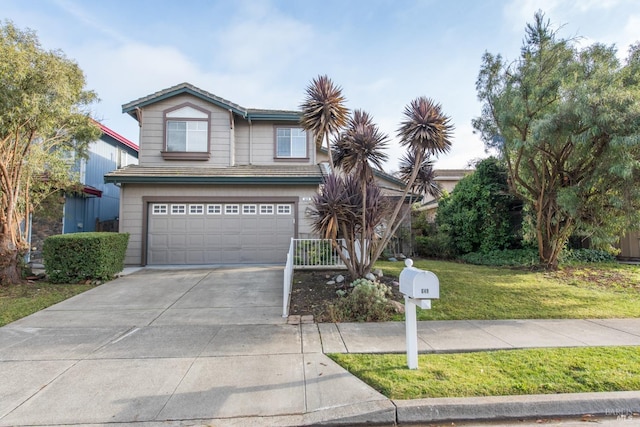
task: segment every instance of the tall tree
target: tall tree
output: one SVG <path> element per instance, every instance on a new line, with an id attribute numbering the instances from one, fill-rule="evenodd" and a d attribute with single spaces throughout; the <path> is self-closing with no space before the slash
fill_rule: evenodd
<path id="1" fill-rule="evenodd" d="M 638 83 L 638 44 L 634 47 L 626 65 L 620 65 L 614 48 L 596 44 L 578 51 L 574 41 L 560 38 L 542 13 L 537 12 L 533 24 L 528 24 L 520 56 L 516 61 L 507 64 L 500 55 L 485 53 L 476 86 L 479 98 L 483 103 L 482 116 L 472 121 L 487 146 L 498 148 L 507 166 L 510 189 L 527 204 L 532 215 L 541 263 L 550 268 L 557 268 L 559 254 L 570 236 L 575 233 L 589 236 L 596 245 L 616 241 L 623 229 L 639 224 L 640 217 L 640 87 Z"/>
<path id="2" fill-rule="evenodd" d="M 17 283 L 21 278 L 19 266 L 21 257 L 27 249 L 25 234 L 29 227 L 28 220 L 34 206 L 54 189 L 69 185 L 71 181 L 69 155 L 84 154 L 88 142 L 98 137 L 100 132 L 90 119 L 87 108 L 96 98 L 95 92 L 84 90 L 85 82 L 84 75 L 76 63 L 68 59 L 59 51 L 47 51 L 42 48 L 34 32 L 29 30 L 23 31 L 17 28 L 10 22 L 4 22 L 0 28 L 0 125 L 0 284 Z"/>
<path id="3" fill-rule="evenodd" d="M 307 131 L 311 131 L 316 138 L 316 144 L 322 146 L 325 142 L 328 151 L 329 163 L 332 173 L 334 170 L 334 164 L 330 142 L 332 134 L 337 135 L 347 123 L 349 116 L 349 111 L 345 105 L 346 100 L 342 94 L 342 89 L 334 84 L 332 80 L 326 75 L 321 75 L 313 80 L 306 90 L 306 97 L 301 106 L 302 112 L 302 116 L 300 122 L 303 128 Z"/>
<path id="4" fill-rule="evenodd" d="M 383 164 L 387 157 L 383 150 L 387 147 L 388 136 L 381 132 L 369 114 L 361 110 L 356 109 L 349 120 L 345 131 L 335 140 L 333 149 L 335 165 L 347 174 L 353 175 L 362 193 L 362 203 L 370 206 L 361 210 L 360 219 L 357 230 L 360 238 L 359 250 L 353 247 L 349 249 L 350 253 L 359 253 L 347 260 L 350 271 L 354 277 L 362 277 L 369 272 L 372 262 L 368 248 L 377 241 L 376 230 L 380 221 L 372 222 L 366 221 L 374 208 L 382 204 L 382 200 L 376 200 L 376 196 L 382 198 L 382 192 L 370 189 L 377 186 L 374 180 L 374 168 L 382 170 Z M 375 215 L 382 220 L 382 216 Z"/>
<path id="5" fill-rule="evenodd" d="M 411 173 L 404 176 L 406 180 L 406 186 L 402 195 L 398 200 L 394 209 L 387 221 L 387 226 L 379 245 L 373 252 L 372 259 L 377 260 L 401 224 L 398 220 L 398 216 L 410 191 L 417 188 L 427 188 L 431 187 L 425 180 L 432 176 L 429 172 L 430 168 L 429 158 L 446 153 L 451 149 L 453 127 L 448 116 L 443 113 L 441 105 L 428 97 L 422 96 L 413 100 L 406 106 L 403 114 L 404 118 L 398 130 L 401 145 L 407 149 L 407 153 L 403 159 L 403 171 L 411 170 Z"/>

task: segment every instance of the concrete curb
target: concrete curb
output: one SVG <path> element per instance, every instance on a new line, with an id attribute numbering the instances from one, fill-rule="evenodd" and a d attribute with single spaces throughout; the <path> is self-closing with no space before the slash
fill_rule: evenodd
<path id="1" fill-rule="evenodd" d="M 520 418 L 577 416 L 588 414 L 594 415 L 627 416 L 640 412 L 640 391 L 630 391 L 626 392 L 578 393 L 572 394 L 506 396 L 462 398 L 442 398 L 407 400 L 393 400 L 397 408 L 397 423 L 438 422 L 445 422 L 472 420 L 479 421 L 500 420 Z"/>

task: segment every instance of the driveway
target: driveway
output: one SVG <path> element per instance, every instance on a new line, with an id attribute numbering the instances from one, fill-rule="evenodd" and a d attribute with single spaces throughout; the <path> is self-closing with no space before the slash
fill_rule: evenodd
<path id="1" fill-rule="evenodd" d="M 334 420 L 383 421 L 396 419 L 393 404 L 335 364 L 323 354 L 318 329 L 315 324 L 288 325 L 282 317 L 282 267 L 255 267 L 172 270 L 145 269 L 105 284 L 0 329 L 0 426 L 29 425 L 53 425 L 122 423 L 128 425 L 245 425 L 296 425 Z"/>

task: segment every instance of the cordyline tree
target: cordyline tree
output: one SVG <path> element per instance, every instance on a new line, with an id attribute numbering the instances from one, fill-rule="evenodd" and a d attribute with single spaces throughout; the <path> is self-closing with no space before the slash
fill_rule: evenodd
<path id="1" fill-rule="evenodd" d="M 380 132 L 369 114 L 357 109 L 347 121 L 341 114 L 331 113 L 338 111 L 348 114 L 341 91 L 328 77 L 322 76 L 313 80 L 307 91 L 307 98 L 302 105 L 303 113 L 301 123 L 306 130 L 314 132 L 324 129 L 331 129 L 322 136 L 328 140 L 333 133 L 333 146 L 329 151 L 329 163 L 335 165 L 334 173 L 327 177 L 320 192 L 314 197 L 314 229 L 325 238 L 330 239 L 346 266 L 351 276 L 355 278 L 362 277 L 369 273 L 374 263 L 380 256 L 399 226 L 398 216 L 409 192 L 413 190 L 433 189 L 433 173 L 429 156 L 445 153 L 450 149 L 452 128 L 449 118 L 442 113 L 440 105 L 425 97 L 417 98 L 405 108 L 403 121 L 398 132 L 400 143 L 409 150 L 403 161 L 403 176 L 406 180 L 406 187 L 394 206 L 390 203 L 390 199 L 384 196 L 374 179 L 374 168 L 380 169 L 387 157 L 382 151 L 388 143 L 388 137 Z M 344 246 L 339 239 L 344 239 Z"/>
<path id="2" fill-rule="evenodd" d="M 29 215 L 40 202 L 54 191 L 67 188 L 73 185 L 70 169 L 69 154 L 83 154 L 88 142 L 99 137 L 100 131 L 91 121 L 85 108 L 97 98 L 93 92 L 84 90 L 84 75 L 77 65 L 58 51 L 46 51 L 42 49 L 34 32 L 18 30 L 11 22 L 4 22 L 0 28 L 0 118 L 0 284 L 18 283 L 21 279 L 21 257 L 27 250 L 26 232 L 29 228 Z"/>
<path id="3" fill-rule="evenodd" d="M 510 190 L 525 202 L 529 209 L 538 246 L 540 262 L 548 268 L 557 268 L 559 255 L 572 233 L 588 237 L 595 246 L 603 246 L 616 241 L 624 229 L 638 225 L 640 209 L 640 48 L 635 44 L 626 63 L 621 65 L 614 48 L 597 44 L 578 50 L 573 41 L 559 38 L 542 13 L 537 12 L 533 24 L 528 24 L 520 56 L 516 61 L 507 64 L 500 55 L 485 54 L 477 82 L 478 97 L 483 103 L 482 115 L 473 122 L 487 146 L 497 148 L 507 166 Z"/>

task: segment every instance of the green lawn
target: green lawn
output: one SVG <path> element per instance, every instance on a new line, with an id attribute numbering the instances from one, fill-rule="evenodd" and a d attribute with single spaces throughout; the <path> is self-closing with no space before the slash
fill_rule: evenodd
<path id="1" fill-rule="evenodd" d="M 418 320 L 506 319 L 545 318 L 611 318 L 640 317 L 640 267 L 625 265 L 586 265 L 565 267 L 556 272 L 532 271 L 495 267 L 478 266 L 452 262 L 421 260 L 414 263 L 415 267 L 432 271 L 438 276 L 440 284 L 440 299 L 433 301 L 431 310 L 418 310 Z M 377 262 L 376 267 L 381 268 L 386 275 L 398 277 L 405 264 L 401 262 Z M 403 320 L 400 315 L 394 320 Z"/>
<path id="2" fill-rule="evenodd" d="M 590 347 L 584 348 L 528 349 L 455 354 L 441 354 L 419 355 L 419 370 L 408 370 L 406 363 L 406 355 L 334 354 L 329 356 L 349 371 L 388 397 L 394 399 L 411 399 L 435 397 L 462 397 L 591 392 L 640 390 L 640 347 Z"/>
<path id="3" fill-rule="evenodd" d="M 0 286 L 0 327 L 9 323 L 34 313 L 78 294 L 87 291 L 95 286 L 88 284 L 66 284 L 56 285 L 43 282 L 37 282 L 6 286 Z"/>

